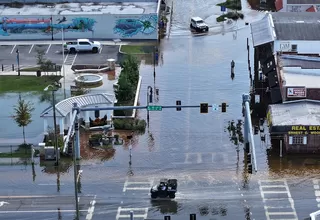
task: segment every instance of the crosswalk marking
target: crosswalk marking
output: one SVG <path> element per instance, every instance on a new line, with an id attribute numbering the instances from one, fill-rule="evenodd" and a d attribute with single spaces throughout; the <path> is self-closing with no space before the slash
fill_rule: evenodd
<path id="1" fill-rule="evenodd" d="M 314 187 L 316 200 L 318 204 L 317 205 L 318 208 L 320 208 L 320 192 L 319 188 L 320 190 L 319 181 L 318 179 L 313 179 L 313 185 Z"/>
<path id="2" fill-rule="evenodd" d="M 281 179 L 279 180 L 259 180 L 259 187 L 262 199 L 263 199 L 265 212 L 267 220 L 272 220 L 279 219 L 280 215 L 282 220 L 298 220 L 298 219 L 294 205 L 294 201 L 293 201 L 286 179 Z M 279 197 L 279 193 L 281 195 L 286 195 L 286 197 Z M 272 205 L 276 200 L 278 205 Z M 272 204 L 267 204 L 271 202 Z M 281 209 L 286 209 L 282 211 Z M 282 204 L 278 204 L 279 203 L 284 203 Z M 275 209 L 277 210 L 270 210 Z"/>
<path id="3" fill-rule="evenodd" d="M 128 191 L 129 190 L 150 190 L 151 186 L 152 188 L 153 182 L 154 181 L 132 181 L 126 180 L 124 184 L 123 191 L 124 192 Z"/>
<path id="4" fill-rule="evenodd" d="M 190 153 L 185 153 L 184 163 L 183 161 L 182 164 L 193 164 L 210 163 L 232 163 L 236 160 L 232 160 L 232 158 L 229 158 L 229 153 L 225 153 L 207 152 L 194 152 Z M 178 163 L 173 163 L 176 164 L 181 164 L 181 162 L 176 162 Z"/>
<path id="5" fill-rule="evenodd" d="M 116 220 L 119 220 L 121 218 L 130 218 L 130 211 L 133 211 L 134 213 L 134 219 L 146 219 L 148 214 L 148 208 L 126 208 L 118 207 L 116 218 Z M 126 214 L 121 214 L 121 212 L 123 212 Z M 138 214 L 135 214 L 136 213 Z"/>
<path id="6" fill-rule="evenodd" d="M 73 54 L 68 53 L 66 57 L 65 56 L 64 64 L 67 65 L 73 65 L 76 59 L 77 55 L 77 53 Z"/>

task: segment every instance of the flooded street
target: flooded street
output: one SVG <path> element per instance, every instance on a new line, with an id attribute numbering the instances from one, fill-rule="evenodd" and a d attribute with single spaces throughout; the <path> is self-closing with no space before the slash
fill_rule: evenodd
<path id="1" fill-rule="evenodd" d="M 225 101 L 228 105 L 226 113 L 210 109 L 208 114 L 200 114 L 199 108 L 183 108 L 180 112 L 173 109 L 166 109 L 150 112 L 150 125 L 145 134 L 133 139 L 132 160 L 130 160 L 128 146 L 116 148 L 116 152 L 113 158 L 107 161 L 96 160 L 80 161 L 82 169 L 80 201 L 84 204 L 88 203 L 88 198 L 94 197 L 95 204 L 94 220 L 117 219 L 125 219 L 130 209 L 142 219 L 162 219 L 166 215 L 171 215 L 173 220 L 187 220 L 190 213 L 197 213 L 197 220 L 274 219 L 306 219 L 310 213 L 318 210 L 317 193 L 319 174 L 319 159 L 287 156 L 280 159 L 278 153 L 270 149 L 271 145 L 270 141 L 261 142 L 260 135 L 255 135 L 256 152 L 258 165 L 258 173 L 250 175 L 245 169 L 243 143 L 235 140 L 228 130 L 231 122 L 242 123 L 242 94 L 250 91 L 246 43 L 248 37 L 251 50 L 250 59 L 253 67 L 253 56 L 250 27 L 244 23 L 261 19 L 263 13 L 250 10 L 242 0 L 245 19 L 229 24 L 217 24 L 215 18 L 221 13 L 216 1 L 202 0 L 175 0 L 172 26 L 170 32 L 161 42 L 159 64 L 155 69 L 155 79 L 153 66 L 142 63 L 140 70 L 142 81 L 139 103 L 146 106 L 147 86 L 159 89 L 159 95 L 155 97 L 155 105 L 175 105 L 178 99 L 184 105 L 197 105 L 204 103 L 221 105 Z M 46 173 L 42 167 L 36 167 L 37 178 L 33 182 L 30 168 L 17 167 L 11 169 L 16 175 L 9 177 L 10 181 L 0 180 L 1 186 L 11 187 L 10 192 L 3 187 L 0 191 L 0 195 L 20 195 L 21 189 L 33 195 L 58 195 L 73 196 L 73 173 L 69 170 L 59 176 Z M 174 200 L 151 200 L 149 193 L 150 187 L 159 182 L 160 178 L 174 178 L 178 180 L 178 191 Z M 193 16 L 202 17 L 208 24 L 210 28 L 208 35 L 194 36 L 189 30 L 189 19 Z M 72 202 L 49 200 L 41 201 L 45 204 L 50 202 L 57 208 L 68 208 Z M 60 213 L 60 218 L 54 213 L 47 213 L 46 219 L 69 219 L 72 213 Z M 235 77 L 232 81 L 230 74 L 230 62 L 235 60 Z M 140 118 L 146 119 L 146 111 L 141 109 L 138 113 Z M 7 213 L 2 213 L 9 219 L 20 219 Z M 32 219 L 32 214 L 23 214 L 24 219 Z M 8 168 L 1 168 L 0 172 L 6 174 Z M 83 212 L 80 219 L 86 219 L 86 212 Z M 62 184 L 57 192 L 57 184 Z M 19 178 L 27 180 L 22 183 Z M 85 204 L 82 209 L 88 209 Z"/>

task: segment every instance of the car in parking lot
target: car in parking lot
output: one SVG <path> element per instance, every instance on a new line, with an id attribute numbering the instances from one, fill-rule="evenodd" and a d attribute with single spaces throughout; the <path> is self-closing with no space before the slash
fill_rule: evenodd
<path id="1" fill-rule="evenodd" d="M 74 53 L 82 51 L 91 51 L 94 53 L 98 53 L 102 46 L 100 42 L 96 41 L 92 41 L 88 39 L 77 39 L 77 41 L 69 42 L 67 42 L 64 46 L 64 48 L 67 52 Z"/>
<path id="2" fill-rule="evenodd" d="M 202 18 L 198 17 L 192 17 L 190 23 L 190 28 L 193 29 L 198 32 L 207 32 L 209 31 L 209 27 L 208 26 L 204 21 Z"/>

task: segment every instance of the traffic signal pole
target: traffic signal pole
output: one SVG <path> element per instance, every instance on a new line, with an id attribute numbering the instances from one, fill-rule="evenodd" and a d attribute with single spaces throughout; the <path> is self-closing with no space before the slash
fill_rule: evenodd
<path id="1" fill-rule="evenodd" d="M 251 153 L 251 163 L 255 172 L 257 172 L 257 165 L 256 158 L 255 145 L 253 136 L 253 132 L 251 118 L 250 99 L 250 95 L 248 94 L 243 94 L 242 96 L 244 111 L 245 111 L 244 118 L 245 116 L 244 125 L 244 132 L 245 132 L 244 136 L 245 146 L 249 145 L 249 153 Z"/>

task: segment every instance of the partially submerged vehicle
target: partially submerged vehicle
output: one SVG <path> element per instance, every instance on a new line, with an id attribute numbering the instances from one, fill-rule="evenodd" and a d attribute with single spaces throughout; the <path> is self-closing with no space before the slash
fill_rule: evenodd
<path id="1" fill-rule="evenodd" d="M 202 18 L 198 17 L 192 17 L 190 23 L 190 28 L 195 30 L 197 32 L 207 32 L 209 31 L 209 27 L 208 26 L 204 21 Z"/>
<path id="2" fill-rule="evenodd" d="M 152 199 L 161 198 L 167 198 L 169 197 L 171 199 L 175 198 L 175 194 L 177 191 L 177 179 L 165 179 L 165 178 L 160 180 L 160 183 L 154 186 L 150 189 L 151 197 Z"/>

